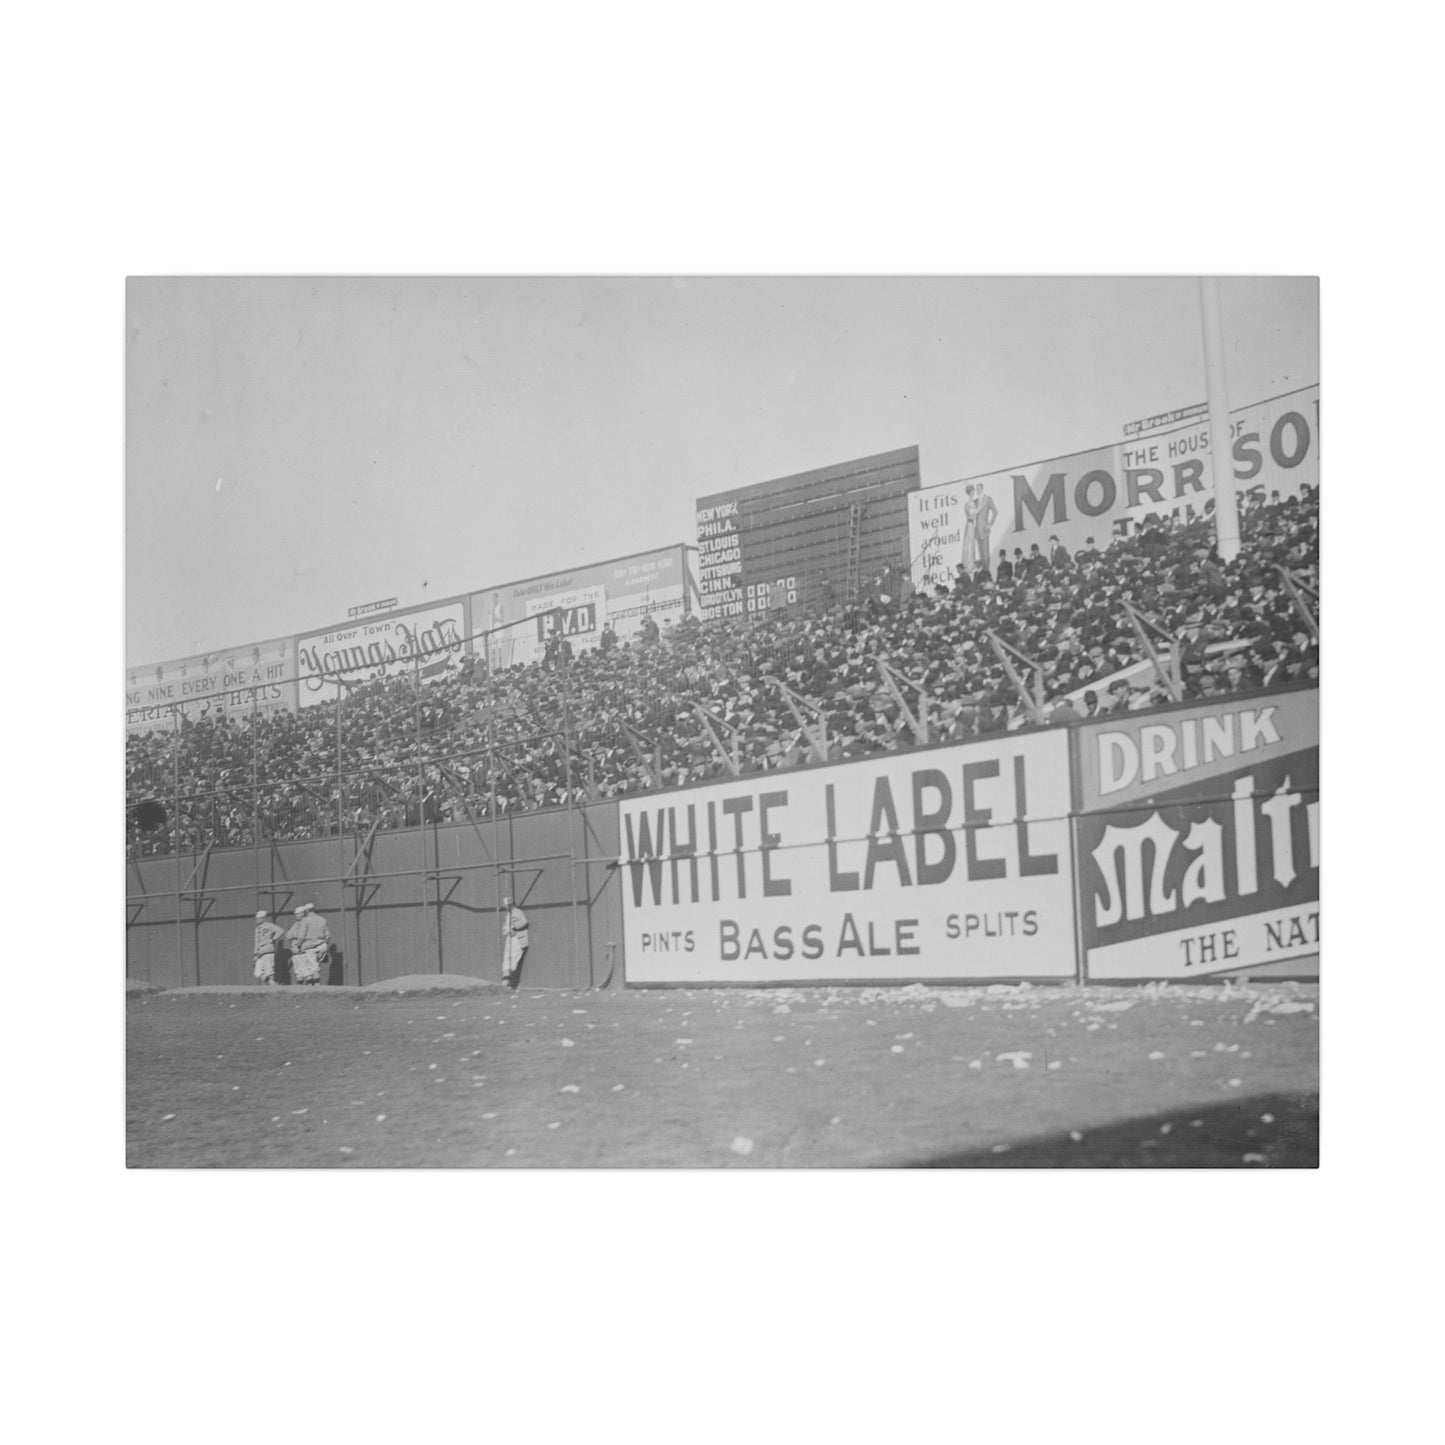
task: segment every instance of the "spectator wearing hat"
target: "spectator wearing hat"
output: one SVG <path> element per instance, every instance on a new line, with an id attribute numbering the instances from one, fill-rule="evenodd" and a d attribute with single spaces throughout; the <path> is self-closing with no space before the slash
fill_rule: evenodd
<path id="1" fill-rule="evenodd" d="M 1056 570 L 1063 570 L 1068 568 L 1070 564 L 1070 554 L 1060 541 L 1057 535 L 1050 535 L 1049 566 Z"/>
<path id="2" fill-rule="evenodd" d="M 1257 651 L 1260 659 L 1260 687 L 1268 688 L 1280 685 L 1288 680 L 1286 666 L 1289 653 L 1287 647 L 1277 644 L 1262 644 Z"/>
<path id="3" fill-rule="evenodd" d="M 569 662 L 574 657 L 571 642 L 559 632 L 554 632 L 545 644 L 544 655 L 544 665 L 555 669 Z M 656 630 L 654 622 L 653 627 L 655 634 Z"/>
<path id="4" fill-rule="evenodd" d="M 1228 594 L 1228 589 L 1222 565 L 1216 549 L 1211 547 L 1205 552 L 1197 570 L 1204 581 L 1207 593 L 1212 603 L 1218 606 L 1223 604 Z"/>
<path id="5" fill-rule="evenodd" d="M 278 943 L 285 937 L 284 931 L 271 919 L 267 910 L 257 910 L 255 917 L 254 950 L 254 976 L 257 982 L 263 985 L 275 986 L 275 963 Z"/>
<path id="6" fill-rule="evenodd" d="M 1027 605 L 1019 593 L 1021 551 L 1000 552 L 995 584 L 976 570 L 964 595 L 901 597 L 893 606 L 864 605 L 842 616 L 762 617 L 751 627 L 691 622 L 671 629 L 667 645 L 584 650 L 564 669 L 530 663 L 442 676 L 427 684 L 421 711 L 424 756 L 440 760 L 476 753 L 493 728 L 516 771 L 476 783 L 473 768 L 418 769 L 413 686 L 378 677 L 349 690 L 338 720 L 331 704 L 244 721 L 221 715 L 131 736 L 127 742 L 127 797 L 143 798 L 170 781 L 175 750 L 180 796 L 194 800 L 187 825 L 204 841 L 226 849 L 251 841 L 250 811 L 225 802 L 259 772 L 256 807 L 266 835 L 279 841 L 317 836 L 328 828 L 399 828 L 406 819 L 514 812 L 594 795 L 613 798 L 653 788 L 657 776 L 689 783 L 723 770 L 690 707 L 694 700 L 736 728 L 744 772 L 794 765 L 808 754 L 790 745 L 793 722 L 768 676 L 813 699 L 829 699 L 830 736 L 848 757 L 897 748 L 896 711 L 880 717 L 864 700 L 877 691 L 876 657 L 920 680 L 938 706 L 976 697 L 979 730 L 1004 727 L 1012 701 L 1000 669 L 978 641 L 990 629 L 1045 664 L 1049 697 L 1106 687 L 1106 680 L 1143 659 L 1120 604 L 1130 600 L 1172 633 L 1188 638 L 1183 657 L 1186 694 L 1216 696 L 1228 685 L 1227 657 L 1249 657 L 1244 674 L 1251 686 L 1296 684 L 1319 675 L 1319 650 L 1274 571 L 1276 564 L 1305 571 L 1318 586 L 1318 498 L 1312 488 L 1293 506 L 1252 508 L 1241 523 L 1241 556 L 1227 565 L 1210 558 L 1210 524 L 1202 517 L 1157 516 L 1096 552 L 1091 537 L 1067 569 L 1050 568 L 1029 580 Z M 128 853 L 145 857 L 175 846 L 171 833 L 147 834 L 127 822 Z M 563 710 L 565 696 L 573 721 L 571 757 L 545 729 Z M 641 734 L 648 758 L 640 763 L 625 728 Z M 302 783 L 319 778 L 330 796 L 315 796 Z M 335 789 L 338 745 L 345 782 Z M 1237 644 L 1230 653 L 1206 650 L 1221 642 Z"/>
<path id="7" fill-rule="evenodd" d="M 1048 715 L 1048 722 L 1052 725 L 1068 725 L 1077 723 L 1083 720 L 1082 716 L 1069 699 L 1065 697 L 1054 704 Z"/>
<path id="8" fill-rule="evenodd" d="M 1118 678 L 1111 684 L 1100 710 L 1104 712 L 1116 712 L 1128 710 L 1129 704 L 1130 690 L 1127 681 Z"/>

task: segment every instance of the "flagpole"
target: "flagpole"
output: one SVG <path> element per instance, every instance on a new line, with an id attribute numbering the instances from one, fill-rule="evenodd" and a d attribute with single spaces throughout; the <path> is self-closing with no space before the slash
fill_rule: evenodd
<path id="1" fill-rule="evenodd" d="M 1199 277 L 1199 288 L 1207 387 L 1209 446 L 1212 459 L 1217 547 L 1222 561 L 1229 562 L 1236 557 L 1241 547 L 1231 441 L 1226 371 L 1221 316 L 1219 280 L 1213 277 Z"/>

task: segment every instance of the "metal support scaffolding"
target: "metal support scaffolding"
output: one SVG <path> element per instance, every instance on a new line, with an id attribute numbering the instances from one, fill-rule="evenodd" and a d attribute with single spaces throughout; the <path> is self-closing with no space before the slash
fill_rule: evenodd
<path id="1" fill-rule="evenodd" d="M 180 784 L 179 777 L 180 755 L 180 733 L 181 711 L 177 709 L 172 712 L 173 733 L 172 737 L 173 793 L 172 820 L 172 850 L 175 860 L 176 894 L 176 959 L 178 979 L 183 976 L 184 957 L 183 948 L 183 932 L 181 924 L 181 905 L 183 894 L 180 870 Z"/>
<path id="2" fill-rule="evenodd" d="M 197 890 L 194 886 L 198 876 L 204 878 L 204 871 L 211 855 L 213 844 L 208 842 L 197 860 L 180 891 L 181 896 L 185 898 L 204 897 L 205 892 L 204 888 Z"/>
<path id="3" fill-rule="evenodd" d="M 562 692 L 564 787 L 566 800 L 569 865 L 569 896 L 574 960 L 580 958 L 577 911 L 577 889 L 575 847 L 576 832 L 575 801 L 572 783 L 571 712 L 570 685 L 564 687 Z M 571 671 L 564 651 L 563 658 L 563 670 L 570 679 Z M 585 855 L 585 826 L 583 839 Z"/>
<path id="4" fill-rule="evenodd" d="M 1320 599 L 1318 590 L 1302 575 L 1277 564 L 1276 569 L 1280 574 L 1286 589 L 1297 612 L 1303 621 L 1310 636 L 1318 643 L 1320 639 L 1318 616 Z M 1313 610 L 1306 601 L 1307 596 L 1313 604 Z"/>
<path id="5" fill-rule="evenodd" d="M 1120 604 L 1159 680 L 1169 693 L 1172 701 L 1179 702 L 1184 698 L 1181 639 L 1149 617 L 1126 599 Z M 1161 656 L 1160 642 L 1167 644 Z"/>
<path id="6" fill-rule="evenodd" d="M 420 844 L 420 862 L 421 918 L 423 958 L 429 951 L 435 959 L 437 973 L 443 972 L 439 929 L 436 946 L 432 947 L 432 920 L 429 898 L 430 874 L 427 849 L 425 793 L 425 768 L 422 738 L 421 705 L 420 654 L 414 651 L 412 672 L 414 739 L 416 754 L 416 802 L 418 835 Z M 340 768 L 340 759 L 338 755 L 338 772 Z"/>
<path id="7" fill-rule="evenodd" d="M 925 746 L 929 741 L 929 696 L 923 684 L 907 677 L 890 666 L 881 656 L 875 660 L 885 686 L 901 710 L 913 733 L 916 745 Z M 916 715 L 909 705 L 902 691 L 903 685 L 914 689 L 918 698 L 918 707 Z"/>
<path id="8" fill-rule="evenodd" d="M 364 887 L 367 879 L 366 872 L 359 877 L 356 872 L 358 865 L 364 862 L 369 873 L 371 845 L 379 827 L 379 818 L 372 822 L 364 838 L 360 841 L 350 864 L 346 869 L 341 880 L 344 886 L 355 886 Z"/>
<path id="9" fill-rule="evenodd" d="M 647 773 L 652 787 L 659 789 L 664 786 L 659 746 L 653 741 L 636 732 L 626 721 L 620 721 L 620 726 L 634 754 Z M 651 747 L 651 754 L 646 750 Z"/>
<path id="10" fill-rule="evenodd" d="M 717 755 L 728 772 L 735 777 L 741 774 L 739 739 L 741 735 L 740 729 L 713 715 L 695 700 L 692 704 Z M 724 746 L 717 729 L 723 730 L 728 736 L 728 745 Z"/>
<path id="11" fill-rule="evenodd" d="M 389 687 L 411 687 L 410 720 L 381 740 L 396 756 L 380 766 L 357 751 L 369 743 L 342 716 L 352 694 L 379 681 L 367 675 L 329 676 L 335 697 L 315 703 L 313 717 L 331 737 L 332 756 L 322 765 L 309 758 L 303 776 L 276 776 L 268 738 L 269 721 L 253 696 L 244 712 L 221 716 L 222 733 L 210 736 L 205 718 L 193 724 L 183 703 L 169 705 L 169 759 L 164 745 L 153 755 L 170 774 L 169 789 L 156 790 L 154 773 L 138 769 L 127 803 L 128 816 L 142 818 L 134 882 L 127 886 L 127 929 L 174 928 L 176 985 L 199 983 L 209 923 L 231 930 L 250 921 L 243 898 L 274 913 L 303 889 L 324 889 L 340 897 L 340 938 L 349 982 L 362 983 L 363 916 L 376 890 L 386 882 L 416 879 L 420 888 L 419 970 L 445 970 L 443 904 L 453 896 L 442 880 L 455 870 L 441 866 L 440 779 L 448 779 L 458 815 L 479 831 L 477 769 L 485 758 L 493 825 L 483 861 L 456 862 L 455 871 L 492 873 L 495 914 L 519 869 L 555 867 L 572 881 L 564 893 L 553 884 L 544 907 L 570 909 L 571 978 L 590 980 L 593 963 L 582 956 L 577 868 L 589 866 L 584 827 L 578 826 L 579 770 L 567 656 L 559 650 L 555 660 L 561 682 L 558 712 L 511 738 L 500 737 L 498 724 L 523 715 L 501 696 L 494 668 L 482 663 L 483 705 L 452 720 L 432 706 L 420 651 Z M 517 858 L 502 846 L 500 785 L 514 778 L 528 812 L 540 778 L 566 811 L 566 847 Z M 317 840 L 335 832 L 332 873 L 313 851 L 297 877 L 286 879 L 277 849 L 286 839 Z M 399 837 L 415 828 L 419 846 L 414 863 L 377 872 L 372 865 L 373 844 L 383 830 Z M 530 616 L 475 636 L 475 657 L 505 659 L 512 649 L 494 649 L 494 633 L 536 626 Z M 143 845 L 157 836 L 170 851 L 168 885 L 158 888 Z M 250 855 L 249 879 L 232 865 L 215 880 L 217 858 L 234 844 Z M 175 913 L 161 924 L 142 922 L 159 901 L 173 899 Z M 464 746 L 466 734 L 485 717 L 486 746 Z M 249 743 L 241 784 L 236 783 L 237 742 Z M 184 939 L 195 928 L 195 958 Z M 152 801 L 155 819 L 135 799 Z M 449 764 L 467 766 L 466 779 Z"/>
<path id="12" fill-rule="evenodd" d="M 825 763 L 828 759 L 827 714 L 820 703 L 795 692 L 775 676 L 767 675 L 763 680 L 778 689 L 802 732 L 815 761 Z"/>
<path id="13" fill-rule="evenodd" d="M 1042 725 L 1046 719 L 1043 685 L 1044 677 L 1042 665 L 1001 638 L 991 630 L 986 630 L 985 636 L 1019 697 L 1028 711 L 1031 719 L 1035 724 Z M 1023 665 L 1024 675 L 1015 664 L 1015 660 Z M 1030 675 L 1030 681 L 1026 683 L 1024 674 Z"/>

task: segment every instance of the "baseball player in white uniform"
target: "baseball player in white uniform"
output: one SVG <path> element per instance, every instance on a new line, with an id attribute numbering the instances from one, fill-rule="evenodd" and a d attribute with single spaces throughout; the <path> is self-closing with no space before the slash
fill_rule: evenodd
<path id="1" fill-rule="evenodd" d="M 503 979 L 515 990 L 519 984 L 522 963 L 529 946 L 529 931 L 527 917 L 510 896 L 503 899 L 503 919 L 504 937 L 503 960 Z"/>

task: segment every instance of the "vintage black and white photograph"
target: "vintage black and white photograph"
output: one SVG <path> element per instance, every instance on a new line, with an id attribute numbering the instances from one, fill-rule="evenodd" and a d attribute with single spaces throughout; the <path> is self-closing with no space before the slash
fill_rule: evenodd
<path id="1" fill-rule="evenodd" d="M 1320 286 L 1313 276 L 136 276 L 125 291 L 125 1158 L 133 1169 L 1298 1169 L 1318 1166 L 1320 955 Z"/>

